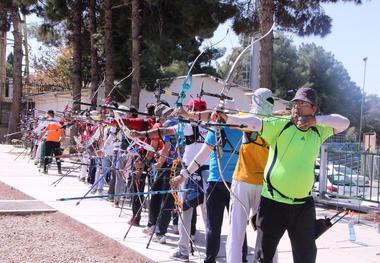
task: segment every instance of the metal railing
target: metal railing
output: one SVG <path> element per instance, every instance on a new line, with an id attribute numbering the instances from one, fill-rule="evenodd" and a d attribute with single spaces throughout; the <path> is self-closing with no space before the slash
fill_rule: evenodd
<path id="1" fill-rule="evenodd" d="M 326 193 L 330 195 L 345 198 L 350 198 L 377 203 L 380 204 L 380 172 L 379 168 L 380 164 L 380 154 L 367 152 L 340 150 L 332 148 L 327 145 L 323 145 L 321 149 L 320 164 L 320 168 L 316 167 L 316 173 L 319 180 L 319 193 Z"/>

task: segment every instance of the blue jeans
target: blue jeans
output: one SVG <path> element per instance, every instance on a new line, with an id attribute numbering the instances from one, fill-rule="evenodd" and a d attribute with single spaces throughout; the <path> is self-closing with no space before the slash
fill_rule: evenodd
<path id="1" fill-rule="evenodd" d="M 206 257 L 204 261 L 206 263 L 214 263 L 218 254 L 220 246 L 220 241 L 221 231 L 223 220 L 223 216 L 225 207 L 228 211 L 230 198 L 230 193 L 226 187 L 223 182 L 209 182 L 207 189 L 207 199 L 206 203 L 207 211 L 207 221 L 206 244 Z"/>
<path id="2" fill-rule="evenodd" d="M 106 156 L 102 158 L 101 157 L 101 168 L 100 173 L 96 173 L 96 181 L 100 179 L 98 178 L 102 178 L 98 183 L 97 187 L 95 188 L 99 191 L 103 191 L 103 187 L 106 179 L 107 174 L 111 171 L 110 170 L 112 163 L 112 156 Z M 98 170 L 100 167 L 97 167 Z"/>

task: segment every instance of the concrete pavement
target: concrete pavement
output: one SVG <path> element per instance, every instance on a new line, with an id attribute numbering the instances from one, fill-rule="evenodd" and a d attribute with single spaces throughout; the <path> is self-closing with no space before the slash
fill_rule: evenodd
<path id="1" fill-rule="evenodd" d="M 39 173 L 35 165 L 25 157 L 21 156 L 16 160 L 14 160 L 22 150 L 6 145 L 0 145 L 0 181 L 5 183 L 50 206 L 101 233 L 146 256 L 154 262 L 176 262 L 169 258 L 176 247 L 178 236 L 169 231 L 167 244 L 163 245 L 152 242 L 147 250 L 146 245 L 149 239 L 142 232 L 142 227 L 133 227 L 124 242 L 123 237 L 129 225 L 127 223 L 133 213 L 128 206 L 119 217 L 120 209 L 113 208 L 110 203 L 102 199 L 83 200 L 80 205 L 76 206 L 76 201 L 69 201 L 61 202 L 56 200 L 63 197 L 83 196 L 90 187 L 78 181 L 75 175 L 63 179 L 56 187 L 51 183 L 60 178 L 52 168 L 47 176 Z M 347 218 L 339 222 L 317 240 L 318 251 L 317 262 L 380 262 L 380 235 L 376 226 L 373 222 L 360 220 L 359 224 L 355 224 L 356 242 L 349 241 Z M 196 240 L 197 250 L 191 258 L 192 262 L 203 262 L 199 256 L 203 257 L 205 250 L 204 236 L 205 232 L 200 213 L 198 219 Z M 290 242 L 286 234 L 285 234 L 279 245 L 279 263 L 292 262 L 292 258 Z M 228 227 L 227 212 L 225 215 L 222 236 L 221 251 L 217 262 L 225 262 L 224 249 Z M 248 226 L 249 262 L 252 262 L 253 249 L 256 237 L 254 231 Z M 317 217 L 330 216 L 335 213 L 334 209 L 317 208 Z M 141 221 L 142 225 L 146 224 L 148 213 L 144 212 Z M 356 213 L 354 220 L 359 219 Z"/>

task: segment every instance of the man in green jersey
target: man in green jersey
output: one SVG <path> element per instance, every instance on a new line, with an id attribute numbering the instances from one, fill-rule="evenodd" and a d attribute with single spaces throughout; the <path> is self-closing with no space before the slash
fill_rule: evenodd
<path id="1" fill-rule="evenodd" d="M 337 114 L 315 116 L 318 109 L 315 90 L 308 87 L 301 87 L 297 92 L 292 101 L 291 116 L 283 118 L 266 118 L 262 120 L 252 115 L 238 116 L 217 114 L 229 124 L 246 124 L 251 131 L 260 131 L 262 137 L 270 146 L 268 161 L 264 173 L 264 182 L 261 201 L 258 213 L 257 224 L 258 228 L 254 262 L 263 262 L 268 263 L 272 262 L 277 246 L 286 229 L 291 241 L 294 263 L 314 263 L 316 259 L 315 230 L 315 207 L 311 192 L 314 182 L 314 163 L 319 153 L 321 144 L 329 137 L 346 129 L 349 125 L 349 119 Z"/>

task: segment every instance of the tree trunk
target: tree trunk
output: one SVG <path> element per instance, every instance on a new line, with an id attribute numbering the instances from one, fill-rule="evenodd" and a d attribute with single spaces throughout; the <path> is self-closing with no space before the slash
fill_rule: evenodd
<path id="1" fill-rule="evenodd" d="M 2 102 L 5 95 L 5 91 L 6 75 L 6 42 L 7 32 L 5 31 L 1 31 L 0 29 L 0 102 Z"/>
<path id="2" fill-rule="evenodd" d="M 72 72 L 71 81 L 73 96 L 73 101 L 81 101 L 82 77 L 82 47 L 81 42 L 82 36 L 81 32 L 82 28 L 82 0 L 74 0 L 72 11 L 73 13 L 72 21 L 74 25 L 72 35 L 73 59 L 73 65 Z M 70 131 L 70 144 L 75 145 L 74 135 L 75 137 L 78 132 L 76 127 L 77 126 L 73 125 Z M 73 104 L 73 110 L 79 112 L 81 108 L 80 104 Z M 73 152 L 72 148 L 69 152 Z"/>
<path id="3" fill-rule="evenodd" d="M 132 32 L 132 64 L 133 72 L 132 76 L 131 97 L 131 102 L 130 104 L 138 109 L 139 107 L 140 83 L 141 79 L 140 68 L 140 41 L 139 37 L 140 31 L 140 23 L 139 4 L 139 0 L 131 0 L 132 8 L 132 26 L 131 24 Z"/>
<path id="4" fill-rule="evenodd" d="M 19 10 L 17 6 L 12 6 L 11 15 L 13 26 L 14 47 L 13 70 L 13 95 L 11 109 L 8 126 L 8 133 L 12 133 L 19 130 L 20 117 L 22 100 L 22 61 L 23 55 L 22 44 L 21 21 Z"/>
<path id="5" fill-rule="evenodd" d="M 73 101 L 81 101 L 82 77 L 82 50 L 81 41 L 82 19 L 82 0 L 75 0 L 73 6 L 73 26 L 74 24 L 72 37 L 73 55 L 73 62 L 72 75 L 71 79 L 73 92 Z M 80 110 L 80 104 L 74 104 L 73 107 L 74 110 Z"/>
<path id="6" fill-rule="evenodd" d="M 97 53 L 96 43 L 95 39 L 96 29 L 96 16 L 95 12 L 96 0 L 89 0 L 89 23 L 90 39 L 91 61 L 91 102 L 96 104 L 97 100 L 97 89 L 99 82 L 99 67 Z"/>
<path id="7" fill-rule="evenodd" d="M 112 0 L 104 0 L 105 24 L 105 53 L 106 57 L 105 74 L 105 97 L 107 97 L 111 91 L 113 87 L 114 83 L 113 59 L 113 51 L 112 28 Z"/>
<path id="8" fill-rule="evenodd" d="M 268 36 L 261 40 L 260 63 L 259 71 L 260 77 L 260 87 L 265 88 L 272 89 L 272 66 L 273 44 L 273 33 L 268 35 Z M 272 26 L 273 22 L 274 9 L 274 5 L 273 0 L 261 0 L 259 9 L 260 23 L 260 34 L 263 35 L 267 33 Z"/>
<path id="9" fill-rule="evenodd" d="M 8 12 L 4 5 L 4 3 L 0 3 L 0 102 L 2 102 L 4 98 L 5 94 L 6 74 L 6 62 L 7 34 L 7 12 Z"/>
<path id="10" fill-rule="evenodd" d="M 26 21 L 26 16 L 27 15 L 23 14 L 23 36 L 24 40 L 23 42 L 25 54 L 24 56 L 25 58 L 25 66 L 24 70 L 25 82 L 28 83 L 29 83 L 29 63 L 29 52 L 28 39 L 28 35 Z"/>

